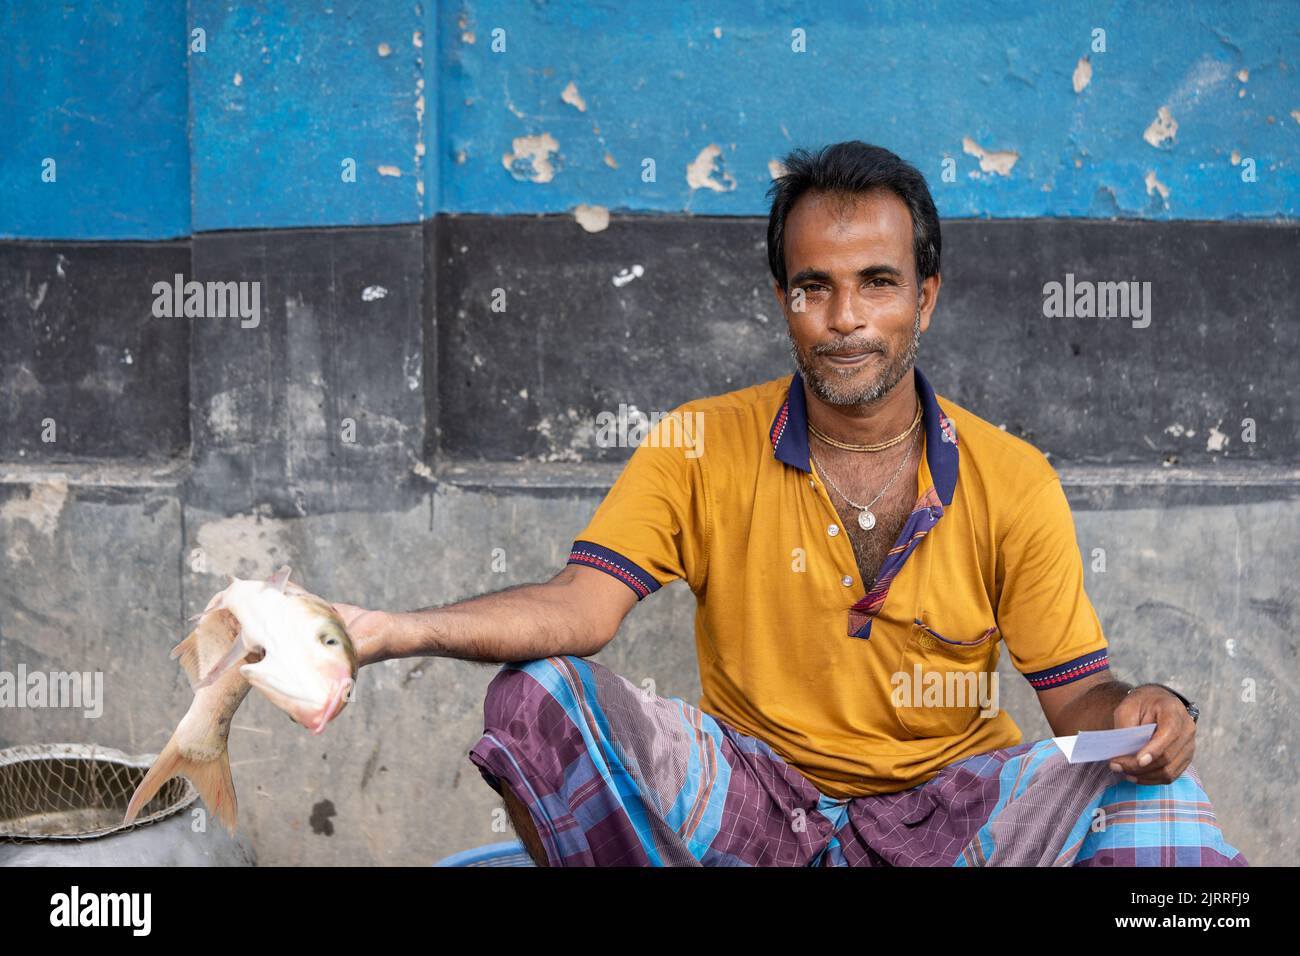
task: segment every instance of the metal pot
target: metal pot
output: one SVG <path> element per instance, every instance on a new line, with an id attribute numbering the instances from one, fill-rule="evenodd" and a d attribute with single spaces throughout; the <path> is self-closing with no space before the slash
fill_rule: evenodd
<path id="1" fill-rule="evenodd" d="M 215 819 L 184 812 L 200 799 L 193 785 L 181 776 L 167 782 L 131 825 L 121 823 L 128 801 L 157 755 L 131 755 L 94 745 L 65 743 L 15 747 L 0 751 L 0 866 L 255 866 L 255 853 L 243 837 L 230 837 Z M 199 819 L 209 824 L 196 830 Z"/>

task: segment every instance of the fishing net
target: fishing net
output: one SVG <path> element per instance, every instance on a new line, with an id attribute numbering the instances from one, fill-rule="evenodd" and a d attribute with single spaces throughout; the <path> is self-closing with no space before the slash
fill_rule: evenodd
<path id="1" fill-rule="evenodd" d="M 154 760 L 154 755 L 131 756 L 112 749 L 83 744 L 26 745 L 0 750 L 0 841 L 59 840 L 87 840 L 138 827 L 175 814 L 198 799 L 198 793 L 189 781 L 180 776 L 167 781 L 131 825 L 122 822 L 130 798 Z"/>

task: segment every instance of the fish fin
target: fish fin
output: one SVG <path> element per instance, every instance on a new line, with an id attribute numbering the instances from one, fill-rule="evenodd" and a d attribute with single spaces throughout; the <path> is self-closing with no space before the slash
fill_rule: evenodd
<path id="1" fill-rule="evenodd" d="M 238 637 L 230 646 L 226 653 L 212 668 L 205 676 L 194 685 L 195 690 L 205 688 L 213 684 L 219 677 L 233 666 L 241 662 L 250 651 Z"/>
<path id="2" fill-rule="evenodd" d="M 210 600 L 204 610 L 189 618 L 190 621 L 195 621 L 200 619 L 212 611 L 224 608 L 224 596 L 227 589 L 223 589 L 215 594 Z M 232 576 L 228 576 L 231 584 L 234 580 Z"/>
<path id="3" fill-rule="evenodd" d="M 219 758 L 200 762 L 183 757 L 174 735 L 148 771 L 130 799 L 123 822 L 127 824 L 132 823 L 147 803 L 154 798 L 165 782 L 181 774 L 191 781 L 209 809 L 233 836 L 235 831 L 237 812 L 236 799 L 227 751 L 223 748 Z"/>
<path id="4" fill-rule="evenodd" d="M 290 566 L 284 565 L 277 570 L 267 581 L 268 585 L 277 589 L 283 592 L 290 576 L 292 571 Z"/>
<path id="5" fill-rule="evenodd" d="M 239 622 L 231 612 L 222 608 L 203 620 L 186 638 L 173 648 L 169 657 L 179 660 L 188 677 L 193 691 L 208 686 L 203 677 L 210 671 L 216 674 L 215 668 L 219 666 L 225 655 L 238 646 L 242 646 Z"/>
<path id="6" fill-rule="evenodd" d="M 189 678 L 191 689 L 195 689 L 200 679 L 199 664 L 198 632 L 196 630 L 174 647 L 170 655 L 171 659 L 180 659 L 180 663 Z"/>
<path id="7" fill-rule="evenodd" d="M 237 815 L 237 802 L 227 750 L 223 749 L 218 759 L 202 763 L 183 761 L 186 766 L 181 771 L 195 786 L 211 813 L 215 815 L 231 836 L 235 835 Z"/>

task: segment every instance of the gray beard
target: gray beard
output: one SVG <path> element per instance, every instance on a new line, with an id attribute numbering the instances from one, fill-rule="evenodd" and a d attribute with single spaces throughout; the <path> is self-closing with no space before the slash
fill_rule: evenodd
<path id="1" fill-rule="evenodd" d="M 895 357 L 875 380 L 854 388 L 841 384 L 836 375 L 825 377 L 819 373 L 799 350 L 787 328 L 792 357 L 802 377 L 814 395 L 828 404 L 840 406 L 871 404 L 880 400 L 892 390 L 912 368 L 918 351 L 921 333 L 921 309 L 919 301 L 914 318 L 913 334 L 905 349 Z M 810 352 L 817 354 L 842 350 L 845 346 L 841 344 L 833 347 L 822 348 L 814 347 Z M 877 343 L 860 343 L 861 347 L 870 347 Z"/>

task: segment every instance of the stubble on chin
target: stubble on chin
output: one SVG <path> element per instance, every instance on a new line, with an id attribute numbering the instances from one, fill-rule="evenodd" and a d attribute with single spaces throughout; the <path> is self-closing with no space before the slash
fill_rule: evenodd
<path id="1" fill-rule="evenodd" d="M 802 377 L 814 394 L 825 403 L 838 406 L 865 405 L 877 402 L 890 393 L 913 366 L 919 348 L 920 332 L 920 311 L 919 305 L 914 318 L 912 335 L 905 349 L 893 357 L 883 369 L 869 380 L 856 385 L 850 384 L 835 371 L 824 377 L 812 363 L 815 356 L 810 352 L 805 361 L 787 327 L 791 355 Z"/>

